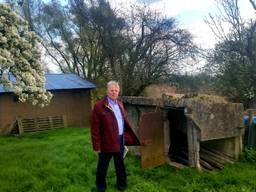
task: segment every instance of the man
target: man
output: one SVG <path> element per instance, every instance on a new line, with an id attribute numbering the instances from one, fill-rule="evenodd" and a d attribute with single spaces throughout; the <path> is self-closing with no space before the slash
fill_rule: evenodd
<path id="1" fill-rule="evenodd" d="M 104 98 L 97 102 L 92 112 L 91 121 L 91 132 L 93 148 L 98 154 L 98 161 L 96 177 L 96 185 L 98 192 L 104 192 L 106 189 L 106 180 L 107 170 L 111 159 L 113 156 L 115 168 L 116 174 L 116 185 L 118 190 L 122 191 L 126 188 L 127 184 L 126 172 L 123 157 L 124 145 L 139 145 L 139 141 L 136 136 L 132 130 L 122 103 L 118 98 L 119 93 L 120 89 L 118 82 L 114 81 L 107 82 L 107 94 Z"/>

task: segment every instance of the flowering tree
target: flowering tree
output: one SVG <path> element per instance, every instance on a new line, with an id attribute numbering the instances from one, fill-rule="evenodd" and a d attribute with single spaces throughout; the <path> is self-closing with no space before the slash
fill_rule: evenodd
<path id="1" fill-rule="evenodd" d="M 40 53 L 37 46 L 40 39 L 34 32 L 28 31 L 28 26 L 26 22 L 17 14 L 11 10 L 10 6 L 6 4 L 0 3 L 0 82 L 5 88 L 13 90 L 15 94 L 19 96 L 19 101 L 24 102 L 28 101 L 34 105 L 44 106 L 50 103 L 52 95 L 48 92 L 46 92 L 45 87 L 44 66 L 40 62 Z M 16 80 L 16 82 L 11 81 L 9 77 L 14 76 Z"/>

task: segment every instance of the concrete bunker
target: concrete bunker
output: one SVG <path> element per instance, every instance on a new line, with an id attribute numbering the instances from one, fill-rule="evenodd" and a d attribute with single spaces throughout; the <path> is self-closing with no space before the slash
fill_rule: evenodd
<path id="1" fill-rule="evenodd" d="M 167 162 L 172 165 L 179 166 L 186 165 L 200 169 L 202 168 L 209 170 L 223 168 L 224 164 L 237 159 L 242 150 L 242 137 L 244 133 L 244 128 L 242 120 L 243 114 L 243 105 L 238 103 L 232 103 L 215 100 L 210 97 L 205 95 L 188 98 L 184 96 L 179 98 L 169 97 L 164 97 L 161 99 L 154 99 L 143 97 L 124 97 L 122 98 L 126 108 L 128 115 L 137 134 L 140 138 L 141 144 L 140 148 L 132 148 L 131 151 L 141 154 L 142 167 L 144 168 L 157 166 Z"/>

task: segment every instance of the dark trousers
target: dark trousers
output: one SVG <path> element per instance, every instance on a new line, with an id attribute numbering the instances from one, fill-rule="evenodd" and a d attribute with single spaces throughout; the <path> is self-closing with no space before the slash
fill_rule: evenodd
<path id="1" fill-rule="evenodd" d="M 103 152 L 99 153 L 96 177 L 96 186 L 99 192 L 100 191 L 104 191 L 106 188 L 107 187 L 106 182 L 106 177 L 109 164 L 110 161 L 113 156 L 114 161 L 116 176 L 116 182 L 117 188 L 122 188 L 126 187 L 127 183 L 127 178 L 126 173 L 123 156 L 123 140 L 121 136 L 120 138 L 121 147 L 120 152 L 111 153 L 113 152 Z"/>

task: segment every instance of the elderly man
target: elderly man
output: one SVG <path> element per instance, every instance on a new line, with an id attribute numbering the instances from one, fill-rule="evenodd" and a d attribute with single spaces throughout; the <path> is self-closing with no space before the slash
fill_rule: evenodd
<path id="1" fill-rule="evenodd" d="M 126 172 L 124 162 L 123 155 L 124 149 L 124 145 L 139 145 L 139 141 L 136 136 L 132 130 L 122 103 L 118 98 L 119 93 L 120 89 L 118 82 L 114 81 L 107 82 L 107 94 L 104 98 L 97 102 L 92 112 L 91 121 L 91 134 L 92 138 L 93 148 L 98 154 L 98 161 L 96 177 L 96 187 L 99 192 L 104 192 L 106 189 L 106 178 L 109 162 L 113 156 L 116 174 L 116 185 L 118 190 L 122 191 L 126 188 L 127 184 Z"/>

